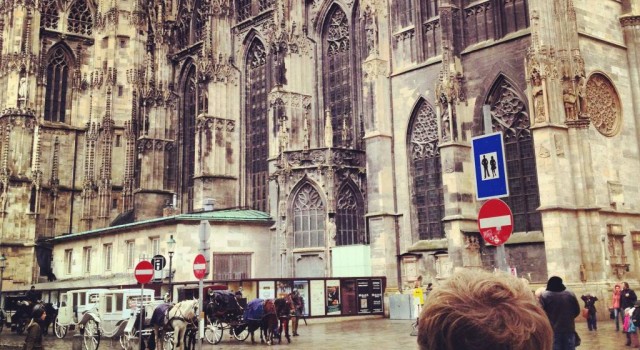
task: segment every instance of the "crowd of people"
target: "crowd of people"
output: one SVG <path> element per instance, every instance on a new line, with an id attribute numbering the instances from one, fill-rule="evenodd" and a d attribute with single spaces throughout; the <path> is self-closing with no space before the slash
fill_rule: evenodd
<path id="1" fill-rule="evenodd" d="M 579 298 L 584 302 L 581 306 L 575 293 L 566 288 L 562 279 L 557 276 L 550 277 L 545 286 L 532 293 L 528 282 L 505 273 L 463 270 L 458 272 L 425 295 L 418 322 L 418 344 L 421 350 L 453 350 L 457 349 L 478 350 L 573 350 L 582 342 L 576 330 L 576 318 L 581 314 L 585 318 L 588 331 L 597 332 L 597 296 L 587 292 Z M 615 322 L 617 332 L 622 329 L 626 336 L 626 347 L 640 348 L 638 333 L 640 326 L 640 302 L 627 282 L 615 285 L 609 310 L 611 319 Z M 419 280 L 413 288 L 418 288 Z M 414 290 L 414 295 L 422 295 Z"/>

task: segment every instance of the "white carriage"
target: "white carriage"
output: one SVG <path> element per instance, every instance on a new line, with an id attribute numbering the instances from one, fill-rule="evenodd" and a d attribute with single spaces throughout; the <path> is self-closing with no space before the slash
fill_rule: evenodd
<path id="1" fill-rule="evenodd" d="M 135 312 L 141 300 L 143 304 L 147 304 L 154 299 L 154 290 L 146 289 L 141 293 L 140 289 L 122 289 L 118 290 L 100 289 L 84 289 L 65 292 L 60 296 L 60 305 L 54 327 L 54 332 L 58 338 L 63 338 L 70 329 L 78 329 L 83 338 L 82 343 L 83 349 L 94 350 L 98 348 L 101 337 L 111 338 L 119 337 L 122 343 L 128 321 Z"/>

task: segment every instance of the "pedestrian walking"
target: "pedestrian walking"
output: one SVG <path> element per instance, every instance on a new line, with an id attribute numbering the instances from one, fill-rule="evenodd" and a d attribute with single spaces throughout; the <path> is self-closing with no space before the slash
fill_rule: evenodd
<path id="1" fill-rule="evenodd" d="M 623 319 L 623 309 L 620 308 L 620 302 L 621 288 L 620 284 L 615 284 L 612 296 L 612 301 L 611 310 L 613 314 L 617 333 L 620 329 L 620 323 Z"/>
<path id="2" fill-rule="evenodd" d="M 46 317 L 46 313 L 44 307 L 41 305 L 36 305 L 32 312 L 32 318 L 26 329 L 27 334 L 23 348 L 23 350 L 43 350 L 42 339 L 42 329 L 40 323 L 43 322 Z"/>
<path id="3" fill-rule="evenodd" d="M 595 306 L 595 302 L 599 299 L 597 297 L 593 296 L 589 293 L 580 296 L 584 303 L 584 308 L 588 310 L 587 317 L 587 324 L 589 331 L 593 331 L 597 330 L 597 310 Z"/>
<path id="4" fill-rule="evenodd" d="M 566 288 L 561 277 L 553 276 L 547 281 L 547 287 L 540 297 L 540 302 L 547 315 L 553 329 L 553 350 L 575 350 L 576 346 L 576 341 L 579 339 L 575 330 L 575 319 L 580 313 L 580 306 L 574 293 Z"/>

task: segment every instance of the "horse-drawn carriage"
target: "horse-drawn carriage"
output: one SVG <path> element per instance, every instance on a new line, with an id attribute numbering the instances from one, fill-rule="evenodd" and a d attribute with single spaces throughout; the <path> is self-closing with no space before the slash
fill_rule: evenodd
<path id="1" fill-rule="evenodd" d="M 46 335 L 49 326 L 55 318 L 56 310 L 51 303 L 44 303 L 40 301 L 41 297 L 41 293 L 37 292 L 30 292 L 32 293 L 18 295 L 8 296 L 5 297 L 5 310 L 0 312 L 0 332 L 2 329 L 5 322 L 11 330 L 19 334 L 22 334 L 31 319 L 32 311 L 36 305 L 41 304 L 46 311 L 47 315 L 43 323 L 43 330 Z"/>
<path id="2" fill-rule="evenodd" d="M 98 348 L 101 337 L 112 338 L 120 337 L 121 345 L 125 329 L 134 309 L 140 301 L 152 301 L 154 296 L 154 291 L 146 288 L 142 293 L 137 289 L 110 290 L 106 289 L 84 289 L 65 292 L 60 296 L 60 306 L 54 327 L 54 332 L 58 338 L 63 338 L 70 329 L 78 329 L 83 338 L 82 344 L 84 349 L 94 350 Z"/>
<path id="3" fill-rule="evenodd" d="M 283 334 L 290 343 L 288 325 L 292 309 L 291 301 L 287 298 L 269 299 L 255 299 L 244 306 L 234 294 L 229 291 L 214 290 L 209 293 L 210 299 L 205 308 L 206 320 L 205 339 L 212 344 L 218 344 L 222 339 L 224 330 L 228 330 L 231 336 L 241 341 L 246 340 L 250 334 L 252 343 L 255 343 L 254 332 L 259 329 L 261 342 L 267 342 L 270 346 L 275 338 L 280 342 Z"/>
<path id="4" fill-rule="evenodd" d="M 205 339 L 212 344 L 217 344 L 221 341 L 225 329 L 237 340 L 243 341 L 247 338 L 249 334 L 247 326 L 243 320 L 243 316 L 244 310 L 239 301 L 232 292 L 224 290 L 214 290 L 212 289 L 208 292 L 209 296 L 209 300 L 205 307 L 206 320 Z"/>

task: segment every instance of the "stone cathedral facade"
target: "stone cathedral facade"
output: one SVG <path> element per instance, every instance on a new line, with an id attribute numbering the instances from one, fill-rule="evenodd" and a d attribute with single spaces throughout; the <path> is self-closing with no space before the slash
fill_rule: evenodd
<path id="1" fill-rule="evenodd" d="M 389 288 L 403 287 L 421 274 L 426 281 L 436 281 L 460 267 L 494 269 L 497 250 L 483 241 L 475 219 L 482 203 L 475 198 L 471 137 L 502 131 L 507 159 L 510 196 L 504 199 L 514 211 L 514 233 L 506 246 L 507 264 L 531 282 L 544 282 L 551 275 L 608 288 L 613 280 L 640 278 L 640 156 L 640 4 L 632 0 L 154 0 L 3 0 L 0 6 L 0 250 L 11 263 L 4 275 L 4 289 L 18 289 L 53 277 L 48 238 L 201 209 L 208 198 L 214 198 L 217 208 L 247 207 L 269 213 L 273 219 L 270 262 L 282 277 L 331 277 L 333 251 L 352 246 L 368 247 L 372 275 L 387 275 Z"/>

